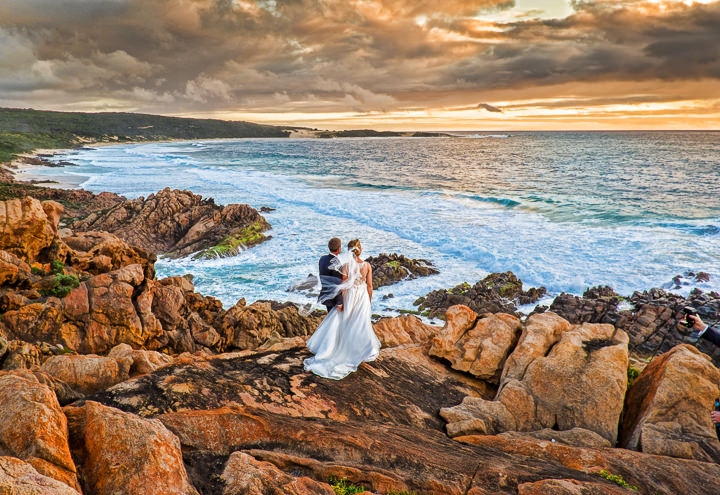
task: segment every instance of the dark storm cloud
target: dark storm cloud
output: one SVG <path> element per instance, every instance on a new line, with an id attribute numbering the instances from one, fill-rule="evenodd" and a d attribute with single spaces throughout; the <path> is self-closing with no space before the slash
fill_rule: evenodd
<path id="1" fill-rule="evenodd" d="M 510 8 L 515 2 L 504 0 L 467 1 L 389 0 L 336 2 L 319 0 L 7 0 L 0 4 L 0 104 L 86 103 L 165 112 L 223 109 L 254 111 L 304 110 L 309 111 L 381 111 L 428 106 L 437 100 L 444 105 L 467 105 L 468 92 L 475 91 L 474 100 L 485 91 L 582 82 L 720 78 L 720 3 L 686 6 L 681 3 L 664 10 L 643 2 L 617 1 L 574 2 L 576 13 L 562 20 L 532 20 L 497 25 L 482 20 L 485 13 Z"/>

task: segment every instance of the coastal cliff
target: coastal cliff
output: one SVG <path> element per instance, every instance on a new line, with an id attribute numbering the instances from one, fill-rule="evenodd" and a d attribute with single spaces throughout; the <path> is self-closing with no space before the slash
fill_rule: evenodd
<path id="1" fill-rule="evenodd" d="M 465 304 L 445 307 L 443 326 L 429 325 L 412 316 L 379 319 L 373 326 L 384 347 L 377 361 L 365 364 L 343 381 L 329 381 L 304 372 L 301 360 L 310 356 L 303 344 L 322 319 L 322 314 L 303 315 L 290 303 L 240 301 L 226 311 L 216 299 L 196 293 L 189 277 L 155 278 L 153 253 L 106 231 L 62 230 L 63 205 L 28 197 L 0 202 L 0 434 L 0 487 L 46 494 L 172 493 L 185 494 L 332 494 L 337 479 L 381 494 L 628 493 L 627 485 L 642 493 L 712 494 L 720 473 L 720 445 L 708 415 L 720 384 L 720 373 L 711 358 L 686 342 L 686 335 L 676 331 L 681 300 L 657 293 L 636 296 L 634 308 L 621 311 L 609 292 L 588 292 L 583 298 L 559 297 L 551 307 L 523 319 L 507 312 L 475 311 Z M 718 297 L 696 294 L 691 301 L 711 308 Z M 144 203 L 118 203 L 126 212 L 145 209 Z"/>

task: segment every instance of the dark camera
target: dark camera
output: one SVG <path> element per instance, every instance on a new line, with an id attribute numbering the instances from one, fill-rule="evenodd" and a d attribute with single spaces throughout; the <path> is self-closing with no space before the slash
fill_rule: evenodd
<path id="1" fill-rule="evenodd" d="M 691 307 L 685 307 L 683 308 L 683 312 L 685 315 L 685 321 L 682 323 L 689 328 L 691 327 L 696 323 L 692 320 L 688 320 L 688 316 L 692 315 L 693 316 L 697 316 L 698 312 L 695 308 Z"/>

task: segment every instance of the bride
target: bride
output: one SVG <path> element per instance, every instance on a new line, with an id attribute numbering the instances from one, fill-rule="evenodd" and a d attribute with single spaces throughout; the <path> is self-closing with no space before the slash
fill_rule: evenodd
<path id="1" fill-rule="evenodd" d="M 332 308 L 315 332 L 307 342 L 307 347 L 315 356 L 304 361 L 305 369 L 323 377 L 338 380 L 355 371 L 362 362 L 376 360 L 381 345 L 373 330 L 371 320 L 372 270 L 370 264 L 361 259 L 362 247 L 358 238 L 348 242 L 348 255 L 341 258 L 343 281 L 329 297 L 334 297 L 340 290 L 344 294 L 342 310 L 337 307 Z"/>

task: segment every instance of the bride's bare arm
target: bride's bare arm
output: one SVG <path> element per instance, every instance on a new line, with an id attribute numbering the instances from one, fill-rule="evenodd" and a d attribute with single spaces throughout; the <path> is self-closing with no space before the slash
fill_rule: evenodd
<path id="1" fill-rule="evenodd" d="M 373 293 L 372 274 L 372 268 L 370 264 L 366 262 L 365 265 L 367 268 L 365 279 L 366 279 L 367 290 L 370 300 L 372 300 Z"/>

